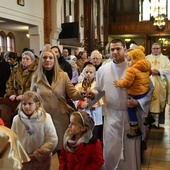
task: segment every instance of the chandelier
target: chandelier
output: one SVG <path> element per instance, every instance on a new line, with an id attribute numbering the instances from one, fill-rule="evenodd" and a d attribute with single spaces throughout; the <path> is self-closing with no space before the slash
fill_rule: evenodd
<path id="1" fill-rule="evenodd" d="M 165 28 L 166 22 L 165 23 L 166 16 L 164 14 L 160 14 L 154 18 L 154 21 L 153 25 L 157 27 L 158 30 L 163 30 Z"/>
<path id="2" fill-rule="evenodd" d="M 167 0 L 151 0 L 151 16 L 153 17 L 154 21 L 153 25 L 156 26 L 157 29 L 160 30 L 164 30 L 166 24 L 165 20 L 167 17 L 166 18 L 167 8 Z"/>

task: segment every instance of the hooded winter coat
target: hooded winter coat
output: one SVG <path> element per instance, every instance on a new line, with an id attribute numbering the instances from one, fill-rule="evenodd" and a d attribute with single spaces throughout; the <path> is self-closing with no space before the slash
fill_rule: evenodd
<path id="1" fill-rule="evenodd" d="M 133 65 L 126 70 L 126 74 L 124 79 L 118 81 L 118 87 L 126 88 L 128 94 L 135 95 L 133 96 L 140 95 L 145 93 L 149 90 L 150 82 L 150 78 L 149 78 L 151 71 L 151 65 L 149 61 L 145 59 L 141 59 L 143 60 L 139 60 Z"/>

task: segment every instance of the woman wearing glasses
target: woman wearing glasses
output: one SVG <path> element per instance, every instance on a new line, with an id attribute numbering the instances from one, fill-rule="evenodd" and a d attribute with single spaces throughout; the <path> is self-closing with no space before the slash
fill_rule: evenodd
<path id="1" fill-rule="evenodd" d="M 6 93 L 4 97 L 8 98 L 13 101 L 15 100 L 15 99 L 19 101 L 22 97 L 22 94 L 30 89 L 31 82 L 31 78 L 33 74 L 37 67 L 37 62 L 35 62 L 35 58 L 33 53 L 30 51 L 26 51 L 22 53 L 22 60 L 20 65 L 13 70 L 6 84 Z"/>

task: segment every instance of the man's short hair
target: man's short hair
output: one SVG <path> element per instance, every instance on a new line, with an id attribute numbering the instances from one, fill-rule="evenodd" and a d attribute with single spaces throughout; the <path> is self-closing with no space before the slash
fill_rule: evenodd
<path id="1" fill-rule="evenodd" d="M 13 52 L 10 52 L 7 54 L 8 58 L 11 58 L 15 60 L 17 59 L 17 53 Z"/>

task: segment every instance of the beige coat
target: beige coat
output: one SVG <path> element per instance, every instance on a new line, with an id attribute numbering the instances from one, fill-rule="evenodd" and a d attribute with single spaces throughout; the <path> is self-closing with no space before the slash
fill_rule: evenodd
<path id="1" fill-rule="evenodd" d="M 32 76 L 35 71 L 37 67 L 37 63 L 35 62 L 33 62 L 27 69 L 23 71 L 22 69 L 22 65 L 20 65 L 13 70 L 6 84 L 6 93 L 4 97 L 10 97 L 12 95 L 22 95 L 22 94 L 30 89 L 31 81 Z"/>
<path id="2" fill-rule="evenodd" d="M 29 162 L 30 160 L 30 159 L 20 142 L 17 136 L 13 131 L 8 128 L 4 126 L 0 125 L 0 169 L 3 170 L 19 170 L 23 167 L 22 163 L 25 162 Z"/>
<path id="3" fill-rule="evenodd" d="M 62 146 L 63 137 L 66 130 L 69 124 L 69 118 L 68 109 L 66 105 L 66 98 L 65 100 L 66 94 L 72 99 L 75 100 L 83 99 L 80 93 L 76 90 L 74 86 L 71 82 L 66 72 L 61 71 L 59 74 L 59 77 L 57 82 L 53 82 L 51 86 L 49 84 L 47 80 L 45 74 L 43 77 L 38 83 L 37 80 L 37 75 L 34 74 L 33 77 L 30 90 L 35 91 L 39 93 L 43 100 L 43 105 L 46 111 L 46 112 L 50 114 L 53 120 L 54 125 L 56 129 L 58 137 L 58 141 L 57 150 L 61 150 Z"/>

